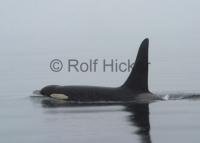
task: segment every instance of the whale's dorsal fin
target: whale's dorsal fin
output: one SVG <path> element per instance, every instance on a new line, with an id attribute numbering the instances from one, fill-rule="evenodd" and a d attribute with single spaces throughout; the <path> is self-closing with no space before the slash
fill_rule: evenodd
<path id="1" fill-rule="evenodd" d="M 145 39 L 140 46 L 136 60 L 133 68 L 127 80 L 122 86 L 122 87 L 129 88 L 133 90 L 144 92 L 149 92 L 148 87 L 148 52 L 149 40 L 147 39 Z"/>

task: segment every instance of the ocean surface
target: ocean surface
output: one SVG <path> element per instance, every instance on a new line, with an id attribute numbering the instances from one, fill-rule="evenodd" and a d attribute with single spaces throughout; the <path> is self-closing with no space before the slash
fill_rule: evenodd
<path id="1" fill-rule="evenodd" d="M 22 143 L 53 143 L 57 142 L 62 143 L 70 142 L 81 143 L 99 143 L 103 142 L 110 143 L 119 143 L 123 142 L 130 143 L 161 143 L 179 142 L 183 143 L 194 142 L 199 142 L 200 138 L 199 134 L 200 132 L 200 97 L 197 93 L 193 94 L 159 94 L 166 100 L 149 103 L 139 103 L 141 104 L 134 103 L 126 105 L 97 104 L 88 106 L 78 105 L 80 106 L 69 106 L 65 103 L 59 100 L 52 99 L 34 95 L 34 93 L 26 94 L 19 90 L 15 93 L 11 92 L 13 90 L 8 90 L 6 95 L 6 91 L 2 96 L 0 102 L 0 141 L 4 143 L 13 143 L 17 142 Z"/>

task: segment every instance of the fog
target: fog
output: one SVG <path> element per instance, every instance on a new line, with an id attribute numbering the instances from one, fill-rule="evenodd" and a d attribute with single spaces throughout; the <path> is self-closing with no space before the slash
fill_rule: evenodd
<path id="1" fill-rule="evenodd" d="M 121 60 L 123 61 L 129 59 L 134 62 L 138 48 L 142 40 L 147 37 L 150 39 L 150 69 L 149 82 L 151 90 L 158 91 L 199 91 L 200 77 L 199 78 L 200 69 L 198 65 L 200 64 L 199 49 L 200 45 L 199 41 L 200 35 L 200 8 L 199 10 L 200 2 L 196 0 L 186 1 L 188 0 L 176 1 L 171 0 L 161 1 L 155 0 L 151 1 L 143 0 L 103 0 L 99 1 L 95 0 L 57 0 L 59 1 L 51 0 L 19 0 L 17 1 L 12 0 L 0 1 L 0 46 L 1 50 L 0 55 L 0 69 L 1 89 L 3 93 L 9 91 L 16 93 L 16 91 L 30 93 L 35 89 L 48 84 L 74 84 L 110 86 L 118 86 L 122 84 L 128 76 L 128 72 L 123 73 L 119 72 L 105 72 L 87 73 L 67 72 L 67 70 L 57 73 L 52 72 L 49 67 L 49 62 L 55 58 L 60 59 L 64 61 L 68 58 L 77 58 L 81 60 L 96 59 L 94 58 L 108 59 L 112 58 Z"/>

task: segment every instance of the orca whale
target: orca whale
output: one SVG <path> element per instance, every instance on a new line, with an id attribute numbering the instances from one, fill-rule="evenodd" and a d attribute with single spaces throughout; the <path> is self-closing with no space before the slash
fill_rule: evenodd
<path id="1" fill-rule="evenodd" d="M 134 66 L 128 78 L 124 84 L 119 87 L 106 87 L 84 86 L 68 86 L 50 85 L 45 87 L 40 90 L 40 94 L 44 96 L 50 97 L 52 98 L 64 100 L 70 102 L 83 102 L 81 103 L 88 102 L 132 102 L 136 100 L 143 101 L 141 102 L 152 100 L 163 100 L 158 96 L 151 93 L 148 88 L 148 57 L 149 39 L 147 38 L 145 39 L 144 39 L 140 46 Z"/>

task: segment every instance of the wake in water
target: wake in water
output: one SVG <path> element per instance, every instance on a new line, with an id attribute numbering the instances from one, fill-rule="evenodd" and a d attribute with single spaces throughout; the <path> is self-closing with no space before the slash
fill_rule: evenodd
<path id="1" fill-rule="evenodd" d="M 185 99 L 192 100 L 196 100 L 200 99 L 200 94 L 196 93 L 182 93 L 178 92 L 180 93 L 176 93 L 164 94 L 156 94 L 159 96 L 164 100 L 181 100 Z"/>

